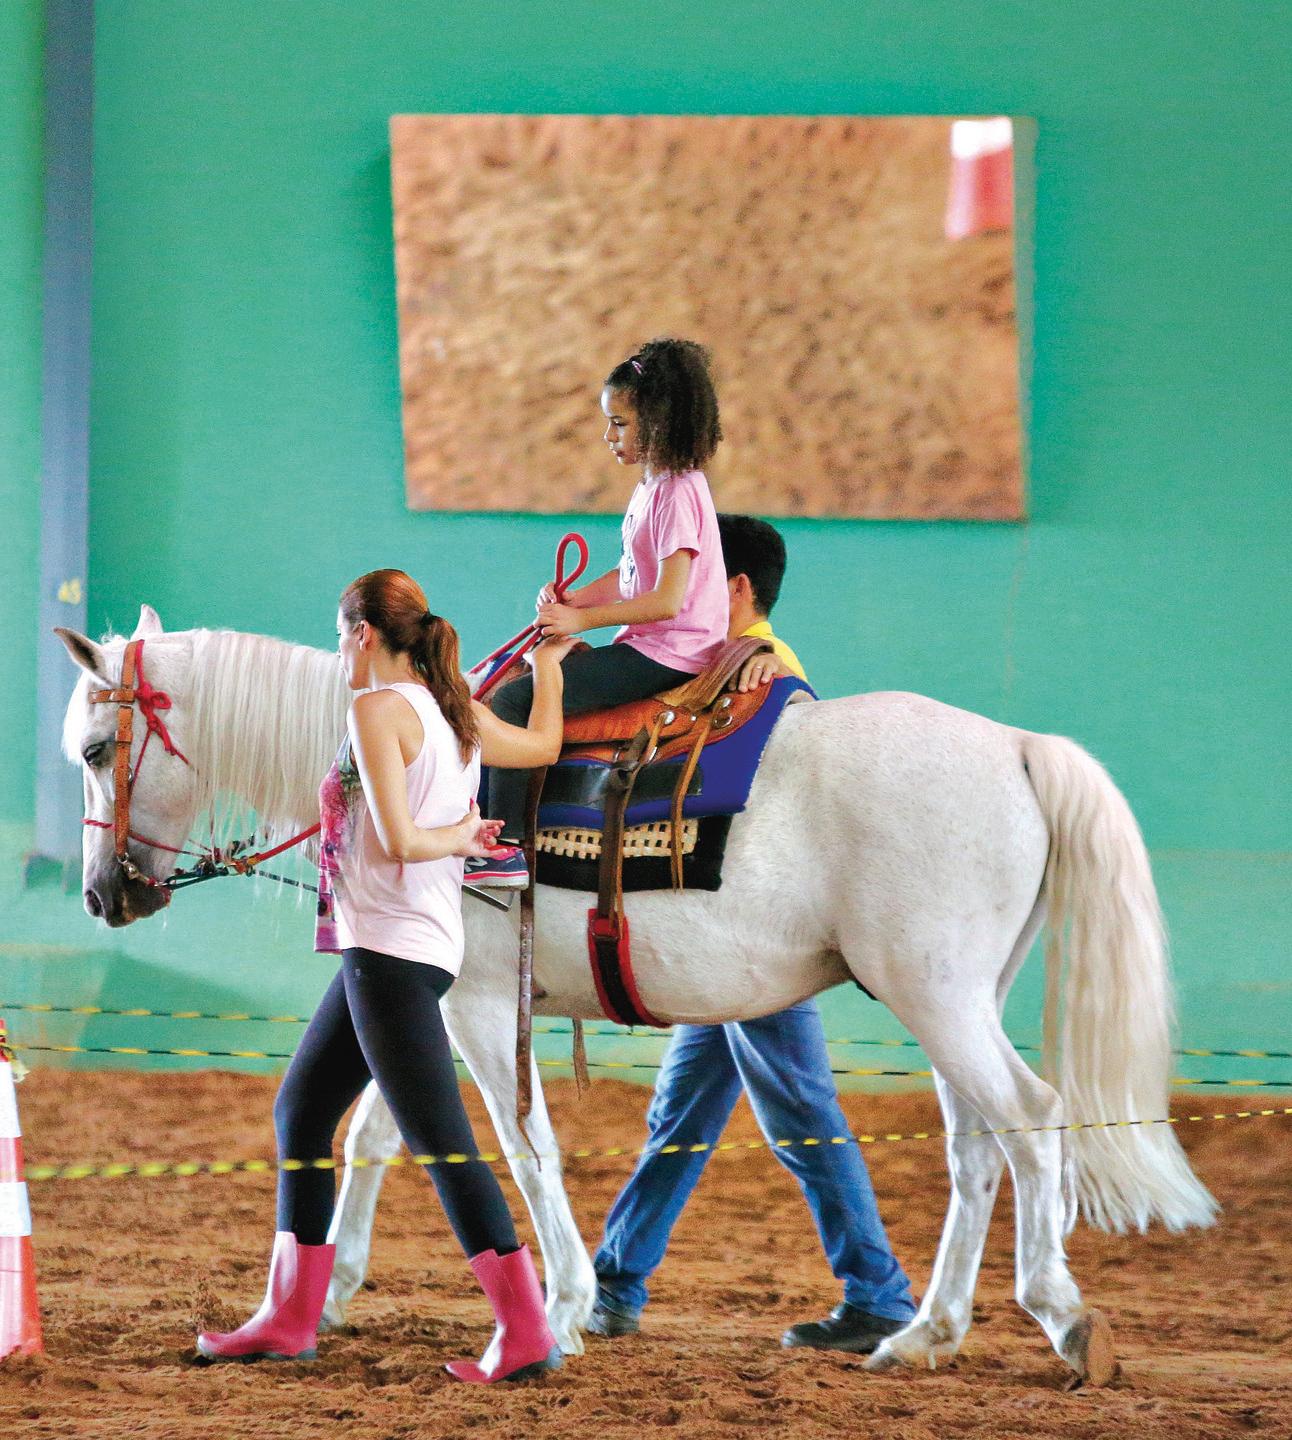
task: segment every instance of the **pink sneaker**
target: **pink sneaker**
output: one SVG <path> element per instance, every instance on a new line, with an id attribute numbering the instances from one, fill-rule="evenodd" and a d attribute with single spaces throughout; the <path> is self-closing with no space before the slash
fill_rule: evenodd
<path id="1" fill-rule="evenodd" d="M 482 888 L 525 889 L 529 883 L 529 872 L 521 846 L 500 846 L 498 854 L 487 857 L 469 857 L 465 862 L 464 883 Z"/>

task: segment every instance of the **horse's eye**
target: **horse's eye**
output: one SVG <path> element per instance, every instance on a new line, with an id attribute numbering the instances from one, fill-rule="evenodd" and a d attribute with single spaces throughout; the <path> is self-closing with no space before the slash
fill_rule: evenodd
<path id="1" fill-rule="evenodd" d="M 106 757 L 110 747 L 107 741 L 103 741 L 87 747 L 83 752 L 83 760 L 89 766 L 94 767 L 102 763 Z"/>

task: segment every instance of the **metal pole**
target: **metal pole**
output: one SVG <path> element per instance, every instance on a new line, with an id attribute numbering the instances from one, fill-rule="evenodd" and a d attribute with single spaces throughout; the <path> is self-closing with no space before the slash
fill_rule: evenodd
<path id="1" fill-rule="evenodd" d="M 90 416 L 94 0 L 46 0 L 45 69 L 45 167 L 43 432 L 42 447 L 40 604 L 38 608 L 37 695 L 36 851 L 27 863 L 28 880 L 60 873 L 70 880 L 80 860 L 81 800 L 79 777 L 59 751 L 62 719 L 74 676 L 63 646 L 51 632 L 56 624 L 85 631 Z"/>

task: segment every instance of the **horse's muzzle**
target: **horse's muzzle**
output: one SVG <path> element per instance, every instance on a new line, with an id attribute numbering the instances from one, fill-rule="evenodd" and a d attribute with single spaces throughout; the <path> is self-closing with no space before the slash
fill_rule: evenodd
<path id="1" fill-rule="evenodd" d="M 110 928 L 121 928 L 156 913 L 170 902 L 170 891 L 127 878 L 118 872 L 109 878 L 98 878 L 84 886 L 83 897 L 85 909 L 92 917 L 103 920 Z"/>

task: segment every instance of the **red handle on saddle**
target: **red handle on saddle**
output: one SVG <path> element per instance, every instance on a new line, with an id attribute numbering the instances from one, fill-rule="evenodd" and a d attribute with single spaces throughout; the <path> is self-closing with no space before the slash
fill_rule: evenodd
<path id="1" fill-rule="evenodd" d="M 556 558 L 556 573 L 553 587 L 558 603 L 563 603 L 568 589 L 586 570 L 589 558 L 587 541 L 578 532 L 569 532 L 559 542 Z M 478 662 L 468 673 L 468 678 L 474 677 L 501 656 L 507 655 L 509 664 L 522 657 L 541 639 L 538 624 L 533 623 Z M 473 693 L 473 699 L 482 700 L 508 665 L 499 665 L 479 686 Z M 572 544 L 575 548 L 579 557 L 571 573 L 566 574 L 566 552 Z"/>

